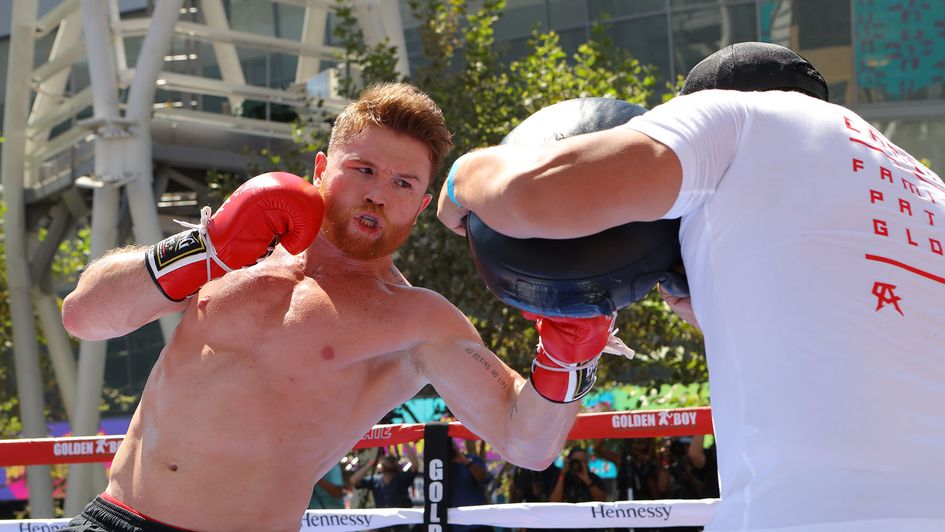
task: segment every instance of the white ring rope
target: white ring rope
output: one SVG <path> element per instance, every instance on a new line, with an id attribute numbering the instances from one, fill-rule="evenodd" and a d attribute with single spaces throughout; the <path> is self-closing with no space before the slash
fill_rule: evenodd
<path id="1" fill-rule="evenodd" d="M 453 525 L 485 525 L 508 528 L 533 528 L 542 523 L 557 528 L 612 528 L 692 526 L 704 526 L 712 520 L 717 499 L 694 500 L 674 500 L 567 503 L 525 503 L 470 506 L 449 509 L 449 522 Z M 423 520 L 423 508 L 391 508 L 387 509 L 307 510 L 301 521 L 300 532 L 314 530 L 321 532 L 351 532 L 397 525 L 421 524 Z M 26 520 L 0 520 L 0 532 L 52 532 L 64 527 L 70 519 L 30 519 Z"/>

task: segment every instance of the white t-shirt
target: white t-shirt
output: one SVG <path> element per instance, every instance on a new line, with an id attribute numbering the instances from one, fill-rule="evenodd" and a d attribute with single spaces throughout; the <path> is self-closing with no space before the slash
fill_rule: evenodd
<path id="1" fill-rule="evenodd" d="M 945 312 L 945 186 L 940 178 L 893 144 L 852 111 L 796 93 L 707 91 L 673 100 L 629 122 L 627 126 L 668 145 L 681 160 L 683 179 L 679 197 L 665 218 L 681 217 L 682 252 L 690 284 L 694 311 L 705 333 L 722 494 L 711 530 L 803 530 L 808 531 L 945 530 Z"/>

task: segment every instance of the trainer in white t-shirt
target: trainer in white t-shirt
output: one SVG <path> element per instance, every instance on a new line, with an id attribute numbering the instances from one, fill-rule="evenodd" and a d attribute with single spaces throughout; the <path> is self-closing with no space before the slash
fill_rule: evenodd
<path id="1" fill-rule="evenodd" d="M 708 91 L 674 99 L 626 125 L 668 145 L 682 161 L 683 181 L 679 197 L 665 218 L 682 217 L 681 242 L 696 316 L 704 332 L 709 365 L 712 404 L 718 447 L 722 499 L 710 530 L 899 531 L 945 531 L 945 506 L 942 502 L 945 456 L 945 190 L 942 180 L 850 110 L 797 93 Z"/>

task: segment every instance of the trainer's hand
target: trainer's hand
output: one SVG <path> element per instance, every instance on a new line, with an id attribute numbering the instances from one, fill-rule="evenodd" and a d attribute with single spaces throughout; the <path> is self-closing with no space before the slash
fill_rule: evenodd
<path id="1" fill-rule="evenodd" d="M 660 284 L 658 288 L 661 296 L 671 309 L 685 321 L 696 328 L 701 330 L 692 308 L 691 297 L 681 297 L 675 296 L 666 291 Z"/>
<path id="2" fill-rule="evenodd" d="M 455 186 L 455 181 L 458 173 L 461 172 L 461 167 L 467 158 L 465 155 L 455 161 L 451 167 L 446 180 L 441 190 L 438 198 L 437 215 L 438 219 L 448 228 L 455 233 L 461 236 L 466 236 L 465 219 L 470 211 L 462 206 L 456 195 Z"/>
<path id="3" fill-rule="evenodd" d="M 524 316 L 535 321 L 540 339 L 536 356 L 532 364 L 530 379 L 536 391 L 551 402 L 568 403 L 578 400 L 590 391 L 596 379 L 597 362 L 601 354 L 610 342 L 615 316 L 601 316 L 590 318 L 570 318 L 542 316 L 523 311 Z"/>
<path id="4" fill-rule="evenodd" d="M 151 246 L 146 253 L 145 264 L 157 286 L 168 299 L 180 301 L 195 293 L 207 282 L 233 270 L 256 264 L 271 253 L 278 242 L 293 255 L 304 251 L 318 235 L 324 211 L 323 201 L 316 187 L 296 175 L 280 172 L 273 172 L 254 177 L 239 187 L 211 217 L 208 206 L 203 209 L 200 224 Z"/>

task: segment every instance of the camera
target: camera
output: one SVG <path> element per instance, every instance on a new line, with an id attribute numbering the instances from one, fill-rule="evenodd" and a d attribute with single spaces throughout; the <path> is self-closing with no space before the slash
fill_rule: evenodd
<path id="1" fill-rule="evenodd" d="M 572 459 L 569 463 L 569 470 L 575 473 L 579 473 L 583 470 L 582 464 L 580 460 Z"/>

